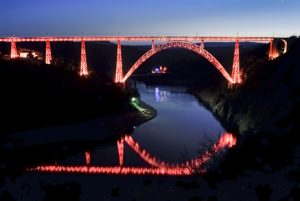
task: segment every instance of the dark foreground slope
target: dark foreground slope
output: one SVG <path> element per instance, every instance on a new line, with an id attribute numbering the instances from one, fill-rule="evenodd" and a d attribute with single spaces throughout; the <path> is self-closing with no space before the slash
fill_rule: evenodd
<path id="1" fill-rule="evenodd" d="M 130 93 L 119 88 L 111 84 L 107 84 L 102 79 L 102 82 L 92 79 L 87 79 L 79 77 L 76 72 L 65 70 L 56 66 L 47 66 L 37 61 L 29 60 L 0 60 L 1 71 L 0 78 L 1 102 L 0 109 L 1 121 L 1 130 L 0 132 L 2 136 L 15 131 L 38 127 L 68 123 L 94 117 L 102 114 L 113 113 L 129 107 L 128 100 Z"/>
<path id="2" fill-rule="evenodd" d="M 262 168 L 271 167 L 272 171 L 280 167 L 293 163 L 293 157 L 295 153 L 295 149 L 299 143 L 299 122 L 298 118 L 300 99 L 299 93 L 300 89 L 300 63 L 299 59 L 300 45 L 300 39 L 290 37 L 289 42 L 290 45 L 289 52 L 273 61 L 268 61 L 267 58 L 259 58 L 255 56 L 248 57 L 244 70 L 246 76 L 245 82 L 240 86 L 229 90 L 226 85 L 203 91 L 193 89 L 193 91 L 214 113 L 225 125 L 239 135 L 239 146 L 231 151 L 228 158 L 223 165 L 223 172 L 229 174 L 236 174 L 243 169 L 252 168 Z"/>

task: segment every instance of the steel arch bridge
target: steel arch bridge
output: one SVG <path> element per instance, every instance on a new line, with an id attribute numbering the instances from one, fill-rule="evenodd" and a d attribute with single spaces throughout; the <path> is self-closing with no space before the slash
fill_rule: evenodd
<path id="1" fill-rule="evenodd" d="M 211 63 L 224 77 L 229 83 L 234 83 L 238 82 L 239 84 L 241 81 L 240 74 L 239 72 L 238 78 L 234 79 L 229 74 L 219 61 L 210 53 L 206 50 L 205 51 L 204 46 L 202 42 L 200 46 L 189 42 L 181 41 L 174 41 L 159 45 L 155 45 L 147 52 L 138 59 L 129 70 L 126 75 L 125 75 L 121 81 L 121 82 L 125 82 L 134 72 L 136 70 L 145 62 L 154 55 L 164 50 L 172 48 L 183 48 L 191 51 L 194 52 L 203 57 Z"/>
<path id="2" fill-rule="evenodd" d="M 240 69 L 239 46 L 239 42 L 247 42 L 268 43 L 270 44 L 269 51 L 269 59 L 272 60 L 280 56 L 280 52 L 276 48 L 279 39 L 284 43 L 283 54 L 286 54 L 288 45 L 286 40 L 282 38 L 266 37 L 242 37 L 220 36 L 51 36 L 45 37 L 41 36 L 33 37 L 17 37 L 14 36 L 10 37 L 0 37 L 0 42 L 4 42 L 11 43 L 10 58 L 13 59 L 20 57 L 17 46 L 17 43 L 22 42 L 45 42 L 45 63 L 50 65 L 53 61 L 52 60 L 51 42 L 81 42 L 81 57 L 80 62 L 79 75 L 85 77 L 89 75 L 89 71 L 87 63 L 85 42 L 92 41 L 113 41 L 117 42 L 117 52 L 115 76 L 114 79 L 115 83 L 124 83 L 139 66 L 153 55 L 165 49 L 176 47 L 188 49 L 202 56 L 215 66 L 215 68 L 223 75 L 230 85 L 242 83 L 242 77 Z M 141 57 L 130 69 L 123 78 L 123 68 L 122 59 L 121 42 L 124 41 L 152 41 L 152 48 Z M 204 48 L 204 42 L 235 42 L 235 46 L 233 63 L 231 75 L 230 75 L 216 58 Z M 156 41 L 165 43 L 161 45 L 155 45 Z M 201 42 L 201 46 L 194 44 L 196 42 Z"/>

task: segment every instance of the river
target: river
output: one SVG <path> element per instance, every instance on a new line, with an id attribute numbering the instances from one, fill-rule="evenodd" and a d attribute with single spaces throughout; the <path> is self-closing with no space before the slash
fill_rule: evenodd
<path id="1" fill-rule="evenodd" d="M 224 134 L 224 130 L 218 121 L 214 117 L 211 112 L 201 105 L 195 97 L 185 92 L 185 88 L 173 87 L 161 87 L 163 86 L 150 87 L 140 84 L 137 87 L 143 101 L 152 106 L 157 110 L 157 117 L 137 127 L 133 133 L 133 138 L 143 147 L 149 152 L 155 156 L 163 160 L 173 162 L 182 162 L 187 159 L 196 157 L 204 144 L 209 144 L 210 141 L 215 142 L 220 134 Z"/>
<path id="2" fill-rule="evenodd" d="M 147 87 L 143 84 L 138 84 L 137 88 L 141 96 L 141 100 L 154 107 L 157 111 L 157 116 L 151 120 L 135 127 L 132 133 L 127 133 L 142 147 L 153 156 L 161 161 L 169 163 L 180 163 L 198 156 L 201 148 L 208 148 L 204 144 L 211 144 L 216 142 L 219 136 L 225 132 L 221 125 L 207 109 L 201 105 L 195 97 L 185 92 L 185 88 L 155 86 Z M 47 188 L 59 189 L 68 192 L 68 188 L 83 200 L 87 200 L 91 197 L 110 197 L 112 189 L 122 189 L 125 194 L 129 198 L 138 196 L 140 192 L 148 193 L 144 187 L 145 177 L 104 176 L 100 175 L 89 176 L 84 174 L 71 174 L 57 173 L 29 172 L 22 175 L 18 176 L 16 180 L 5 179 L 3 188 L 0 192 L 7 190 L 13 194 L 16 200 L 23 200 L 24 196 L 31 200 L 40 200 L 46 191 L 45 197 L 54 195 L 48 192 Z M 91 121 L 77 124 L 58 127 L 40 129 L 33 131 L 20 132 L 13 137 L 18 138 L 24 138 L 24 145 L 36 145 L 47 142 L 51 139 L 56 139 L 51 137 L 54 133 L 63 139 L 70 134 L 75 138 L 85 133 L 92 137 L 102 133 L 96 129 L 99 122 L 92 120 Z M 117 142 L 109 142 L 101 145 L 94 145 L 88 148 L 90 155 L 90 164 L 94 166 L 118 166 L 119 163 Z M 50 162 L 50 165 L 85 165 L 84 151 L 74 154 L 66 154 L 67 147 L 63 146 L 63 154 L 59 152 L 60 156 L 58 160 Z M 147 164 L 124 142 L 124 166 L 147 166 Z M 162 180 L 158 180 L 159 185 L 169 185 Z M 37 156 L 42 154 L 35 151 L 33 153 Z M 168 182 L 174 182 L 169 176 Z M 173 184 L 170 187 L 173 193 Z M 161 186 L 156 190 L 160 191 Z M 24 185 L 27 186 L 24 190 Z"/>
<path id="3" fill-rule="evenodd" d="M 214 117 L 211 112 L 201 105 L 195 97 L 187 93 L 185 88 L 179 87 L 147 86 L 143 84 L 139 84 L 136 86 L 139 92 L 141 100 L 155 108 L 157 112 L 157 116 L 151 120 L 144 123 L 129 130 L 133 130 L 133 133 L 125 133 L 123 134 L 131 135 L 136 142 L 149 153 L 162 161 L 173 163 L 180 163 L 198 156 L 200 150 L 206 149 L 218 140 L 219 136 L 225 132 L 224 128 L 220 124 Z M 72 140 L 78 140 L 83 136 L 90 140 L 97 139 L 103 130 L 97 130 L 100 120 L 98 119 L 73 125 L 69 125 L 58 127 L 53 127 L 27 131 L 16 134 L 14 138 L 21 138 L 26 146 L 36 146 L 34 145 L 62 142 L 67 139 Z M 92 159 L 92 164 L 97 165 L 108 165 L 112 166 L 118 164 L 117 142 L 93 146 L 89 149 Z M 125 146 L 124 153 L 125 164 L 138 165 L 144 164 L 140 158 L 127 146 Z M 82 153 L 78 153 L 64 158 L 58 163 L 71 165 L 74 164 L 78 165 L 82 163 Z"/>
<path id="4" fill-rule="evenodd" d="M 143 84 L 138 84 L 137 88 L 141 96 L 141 100 L 155 108 L 157 112 L 157 117 L 134 128 L 133 133 L 125 133 L 132 136 L 137 143 L 149 153 L 162 161 L 173 163 L 180 163 L 196 157 L 202 149 L 207 149 L 211 144 L 216 142 L 220 135 L 226 131 L 214 117 L 211 112 L 201 105 L 195 97 L 185 92 L 185 88 L 175 87 L 169 87 L 155 86 L 147 87 Z M 92 163 L 99 165 L 116 165 L 118 162 L 117 143 L 111 143 L 91 149 Z M 132 165 L 145 165 L 139 157 L 127 146 L 125 146 L 124 156 L 125 164 Z M 64 162 L 71 164 L 82 162 L 82 154 L 75 156 L 71 156 Z"/>

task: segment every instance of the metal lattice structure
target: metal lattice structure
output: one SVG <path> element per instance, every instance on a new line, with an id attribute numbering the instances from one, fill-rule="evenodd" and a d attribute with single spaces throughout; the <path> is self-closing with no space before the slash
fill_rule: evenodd
<path id="1" fill-rule="evenodd" d="M 115 82 L 118 83 L 122 81 L 123 77 L 123 73 L 122 60 L 121 45 L 120 40 L 118 40 L 117 45 L 117 54 L 116 69 Z"/>
<path id="2" fill-rule="evenodd" d="M 19 57 L 18 56 L 17 50 L 16 43 L 13 39 L 11 42 L 11 49 L 10 58 L 14 59 L 15 58 Z"/>
<path id="3" fill-rule="evenodd" d="M 82 76 L 88 76 L 89 73 L 88 72 L 87 64 L 86 55 L 85 42 L 83 39 L 81 42 L 81 57 L 80 68 L 79 75 Z"/>
<path id="4" fill-rule="evenodd" d="M 51 64 L 52 63 L 52 59 L 51 48 L 50 42 L 48 39 L 46 42 L 46 54 L 45 63 L 47 64 Z"/>
<path id="5" fill-rule="evenodd" d="M 46 42 L 49 38 L 50 42 L 81 42 L 82 40 L 87 41 L 119 41 L 117 40 L 124 41 L 156 41 L 160 42 L 173 41 L 181 41 L 196 42 L 202 40 L 206 42 L 235 42 L 236 37 L 226 36 L 55 36 L 39 37 L 41 36 L 33 37 L 18 37 L 14 36 L 12 37 L 6 37 L 0 38 L 0 42 L 13 42 L 11 41 L 20 42 Z M 275 38 L 273 37 L 247 37 L 239 36 L 239 42 L 257 42 L 268 43 Z"/>
<path id="6" fill-rule="evenodd" d="M 164 44 L 153 46 L 155 47 L 151 49 L 139 58 L 129 70 L 122 80 L 122 82 L 124 82 L 132 75 L 134 71 L 140 67 L 144 62 L 157 53 L 163 50 L 173 48 L 183 48 L 194 52 L 198 54 L 208 60 L 225 78 L 229 83 L 234 83 L 233 79 L 222 65 L 213 55 L 203 48 L 204 46 L 205 45 L 200 46 L 192 43 L 181 41 L 177 41 L 173 42 L 169 42 Z"/>
<path id="7" fill-rule="evenodd" d="M 117 51 L 116 72 L 114 81 L 117 83 L 124 83 L 129 77 L 142 63 L 153 55 L 160 51 L 168 48 L 177 47 L 188 49 L 197 53 L 205 58 L 215 66 L 227 80 L 231 84 L 241 83 L 242 81 L 239 63 L 239 42 L 247 42 L 270 43 L 269 56 L 270 60 L 277 58 L 279 53 L 274 42 L 275 37 L 240 37 L 222 36 L 68 36 L 28 37 L 6 37 L 0 38 L 0 42 L 7 42 L 11 43 L 11 47 L 10 58 L 14 59 L 18 57 L 17 47 L 16 42 L 46 42 L 45 64 L 52 64 L 52 59 L 50 42 L 81 42 L 81 57 L 79 74 L 82 76 L 86 76 L 89 74 L 87 64 L 86 58 L 85 41 L 117 41 Z M 121 41 L 148 41 L 152 42 L 152 48 L 146 53 L 135 63 L 124 77 L 123 76 L 122 56 L 121 49 Z M 233 66 L 231 76 L 228 73 L 217 59 L 204 48 L 204 42 L 236 42 L 234 56 Z M 281 39 L 284 43 L 284 48 L 283 53 L 287 53 L 287 40 Z M 155 45 L 155 42 L 167 42 L 162 45 Z M 200 46 L 195 45 L 194 43 L 201 41 Z"/>
<path id="8" fill-rule="evenodd" d="M 233 84 L 236 83 L 240 83 L 242 82 L 241 75 L 240 66 L 239 45 L 239 41 L 237 38 L 235 45 L 234 55 L 232 71 L 232 76 L 231 76 L 233 80 Z"/>

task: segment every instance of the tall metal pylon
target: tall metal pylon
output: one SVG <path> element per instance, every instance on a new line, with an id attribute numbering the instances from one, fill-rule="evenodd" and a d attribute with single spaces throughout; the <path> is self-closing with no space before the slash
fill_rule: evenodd
<path id="1" fill-rule="evenodd" d="M 17 49 L 15 40 L 13 39 L 12 38 L 11 45 L 11 51 L 10 58 L 13 59 L 18 57 Z"/>
<path id="2" fill-rule="evenodd" d="M 274 40 L 272 40 L 274 39 L 270 40 L 269 53 L 269 60 L 271 60 L 275 59 L 279 56 L 278 51 L 276 47 L 276 43 L 274 46 Z"/>
<path id="3" fill-rule="evenodd" d="M 235 44 L 234 57 L 232 71 L 232 76 L 231 74 L 233 81 L 233 83 L 241 83 L 242 81 L 241 77 L 240 64 L 239 47 L 239 41 L 237 37 Z"/>
<path id="4" fill-rule="evenodd" d="M 45 63 L 47 64 L 51 64 L 52 62 L 52 57 L 51 50 L 50 41 L 51 40 L 47 39 L 46 44 L 46 54 Z"/>
<path id="5" fill-rule="evenodd" d="M 116 67 L 115 82 L 118 83 L 122 82 L 123 76 L 122 61 L 121 45 L 120 40 L 118 40 L 117 43 L 117 58 Z"/>
<path id="6" fill-rule="evenodd" d="M 273 58 L 273 40 L 274 39 L 270 40 L 269 46 L 270 44 L 269 49 L 269 59 L 272 60 Z"/>
<path id="7" fill-rule="evenodd" d="M 83 40 L 81 40 L 81 57 L 80 70 L 79 75 L 82 76 L 88 76 L 89 72 L 88 73 L 87 63 L 86 56 L 85 41 Z"/>

